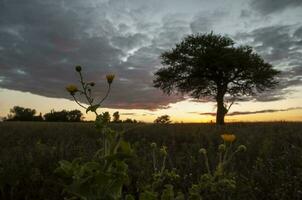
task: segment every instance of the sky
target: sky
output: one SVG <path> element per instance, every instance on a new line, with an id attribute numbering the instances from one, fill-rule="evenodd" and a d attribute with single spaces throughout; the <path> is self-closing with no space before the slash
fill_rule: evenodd
<path id="1" fill-rule="evenodd" d="M 302 121 L 302 1 L 298 0 L 194 0 L 87 0 L 0 0 L 0 116 L 5 117 L 14 105 L 33 108 L 40 112 L 45 113 L 51 110 L 80 109 L 65 90 L 65 86 L 72 83 L 78 84 L 78 78 L 73 66 L 81 64 L 85 78 L 96 82 L 95 95 L 102 96 L 106 90 L 106 74 L 116 74 L 110 95 L 103 104 L 100 112 L 108 111 L 112 113 L 119 110 L 122 119 L 130 118 L 150 122 L 160 115 L 168 114 L 174 122 L 208 122 L 215 119 L 213 115 L 216 109 L 215 102 L 203 99 L 193 100 L 188 97 L 174 94 L 169 96 L 153 86 L 154 72 L 162 66 L 160 58 L 161 53 L 172 48 L 188 34 L 212 32 L 231 37 L 238 45 L 249 45 L 275 68 L 282 71 L 278 78 L 280 84 L 276 89 L 262 94 L 249 101 L 239 101 L 234 104 L 226 117 L 226 121 Z M 93 115 L 89 114 L 84 118 L 93 120 Z"/>

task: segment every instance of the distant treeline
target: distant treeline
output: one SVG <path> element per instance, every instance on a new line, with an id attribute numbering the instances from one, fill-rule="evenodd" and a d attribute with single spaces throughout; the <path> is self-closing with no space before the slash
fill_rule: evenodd
<path id="1" fill-rule="evenodd" d="M 52 109 L 50 112 L 43 115 L 40 112 L 37 116 L 37 111 L 34 109 L 21 107 L 19 106 L 14 106 L 14 107 L 10 109 L 10 112 L 7 117 L 3 118 L 3 121 L 37 121 L 58 122 L 80 122 L 84 121 L 84 117 L 82 112 L 81 111 L 76 109 L 74 110 L 69 111 L 65 110 L 60 111 L 56 111 Z M 103 119 L 107 121 L 107 122 L 122 123 L 138 123 L 138 121 L 134 119 L 132 119 L 120 120 L 120 116 L 118 111 L 113 113 L 112 118 L 111 117 L 109 113 L 110 112 L 106 112 L 102 113 Z"/>

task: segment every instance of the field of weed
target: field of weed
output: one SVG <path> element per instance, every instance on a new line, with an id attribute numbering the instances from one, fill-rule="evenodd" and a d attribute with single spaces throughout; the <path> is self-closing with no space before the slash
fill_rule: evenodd
<path id="1" fill-rule="evenodd" d="M 145 124 L 110 124 L 113 129 L 124 131 L 124 137 L 131 145 L 134 152 L 133 157 L 127 160 L 129 175 L 129 179 L 123 189 L 123 194 L 131 194 L 135 197 L 139 196 L 140 190 L 152 180 L 152 148 L 149 143 L 155 142 L 159 147 L 163 145 L 167 146 L 167 153 L 166 168 L 175 172 L 177 176 L 171 183 L 167 179 L 167 184 L 173 184 L 175 191 L 181 191 L 185 196 L 191 192 L 187 189 L 199 180 L 201 174 L 206 172 L 204 158 L 199 151 L 201 147 L 207 149 L 210 168 L 214 168 L 217 162 L 217 149 L 222 140 L 220 136 L 223 133 L 231 133 L 236 135 L 236 140 L 234 144 L 244 144 L 247 148 L 246 152 L 241 152 L 236 155 L 228 167 L 233 172 L 237 182 L 237 186 L 227 199 L 288 199 L 295 200 L 302 199 L 302 123 L 289 123 L 278 122 L 274 123 L 240 123 L 228 124 L 223 128 L 210 124 L 173 124 L 167 125 Z M 4 122 L 0 124 L 0 184 L 1 194 L 0 199 L 63 199 L 65 195 L 54 171 L 58 166 L 59 160 L 66 160 L 71 161 L 75 158 L 80 157 L 84 160 L 90 160 L 97 150 L 101 141 L 99 141 L 100 136 L 92 123 L 48 123 Z M 209 197 L 204 199 L 213 199 Z"/>

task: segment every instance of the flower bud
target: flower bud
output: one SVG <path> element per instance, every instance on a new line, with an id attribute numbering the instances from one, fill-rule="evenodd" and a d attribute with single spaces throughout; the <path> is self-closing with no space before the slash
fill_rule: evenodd
<path id="1" fill-rule="evenodd" d="M 205 154 L 203 155 L 207 154 L 207 150 L 205 148 L 201 148 L 199 151 L 200 154 Z"/>
<path id="2" fill-rule="evenodd" d="M 237 149 L 237 150 L 241 152 L 245 152 L 247 149 L 248 148 L 244 145 L 239 145 Z"/>
<path id="3" fill-rule="evenodd" d="M 80 65 L 76 66 L 75 68 L 77 72 L 81 72 L 82 69 Z"/>
<path id="4" fill-rule="evenodd" d="M 154 149 L 157 147 L 157 144 L 153 142 L 153 143 L 150 144 L 151 148 Z"/>
<path id="5" fill-rule="evenodd" d="M 162 146 L 160 149 L 160 154 L 164 156 L 167 156 L 167 147 L 166 146 Z"/>
<path id="6" fill-rule="evenodd" d="M 224 144 L 220 144 L 218 148 L 219 152 L 224 152 L 226 149 L 226 145 Z"/>

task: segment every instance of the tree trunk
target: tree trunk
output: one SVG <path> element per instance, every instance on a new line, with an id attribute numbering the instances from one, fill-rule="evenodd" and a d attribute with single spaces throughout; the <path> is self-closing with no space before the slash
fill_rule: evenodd
<path id="1" fill-rule="evenodd" d="M 226 113 L 226 108 L 224 106 L 224 95 L 220 93 L 218 93 L 217 96 L 216 100 L 217 102 L 217 107 L 216 120 L 216 124 L 219 125 L 224 125 L 224 118 L 227 112 Z"/>

